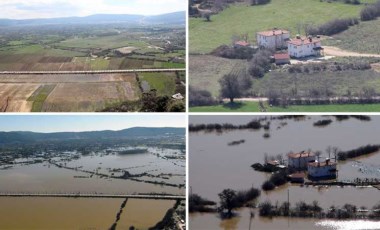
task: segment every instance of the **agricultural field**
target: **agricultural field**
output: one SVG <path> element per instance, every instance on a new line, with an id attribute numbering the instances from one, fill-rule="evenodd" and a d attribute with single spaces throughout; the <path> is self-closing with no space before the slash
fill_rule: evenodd
<path id="1" fill-rule="evenodd" d="M 83 75 L 2 75 L 0 86 L 0 97 L 2 99 L 0 107 L 3 112 L 88 112 L 99 111 L 112 104 L 128 101 L 134 102 L 140 98 L 141 92 L 135 74 L 105 74 Z"/>
<path id="2" fill-rule="evenodd" d="M 190 55 L 189 60 L 189 71 L 190 85 L 196 87 L 200 89 L 208 90 L 214 97 L 218 97 L 220 87 L 218 81 L 223 75 L 230 73 L 234 66 L 246 63 L 246 61 L 242 60 L 236 60 L 223 58 L 210 55 Z"/>
<path id="3" fill-rule="evenodd" d="M 152 27 L 132 28 L 118 24 L 112 25 L 100 25 L 96 27 L 89 25 L 73 25 L 71 29 L 64 26 L 48 27 L 34 26 L 32 30 L 25 27 L 2 27 L 3 34 L 0 39 L 0 71 L 67 71 L 90 70 L 108 70 L 154 68 L 185 68 L 185 49 L 186 33 L 184 28 L 179 26 L 167 27 Z"/>
<path id="4" fill-rule="evenodd" d="M 164 95 L 171 96 L 175 94 L 176 90 L 176 81 L 175 83 L 176 76 L 174 73 L 170 74 L 160 73 L 141 73 L 143 74 L 139 74 L 139 77 L 144 90 L 144 92 L 148 92 L 153 89 L 157 90 L 157 95 L 161 96 Z"/>
<path id="5" fill-rule="evenodd" d="M 158 96 L 166 96 L 170 99 L 172 95 L 179 93 L 185 97 L 186 91 L 184 73 L 144 73 L 139 75 L 133 74 L 67 74 L 51 75 L 47 74 L 39 75 L 34 74 L 14 75 L 1 75 L 0 82 L 0 108 L 2 112 L 88 112 L 101 111 L 107 108 L 123 103 L 129 103 L 134 104 L 140 100 L 143 93 L 150 92 L 150 90 L 156 90 Z"/>
<path id="6" fill-rule="evenodd" d="M 240 4 L 231 5 L 226 9 L 219 13 L 211 16 L 211 22 L 206 22 L 204 18 L 190 18 L 189 23 L 189 48 L 190 55 L 195 53 L 202 54 L 209 53 L 222 44 L 231 44 L 233 36 L 240 36 L 247 33 L 250 42 L 255 42 L 257 32 L 274 28 L 276 27 L 289 30 L 293 34 L 304 34 L 302 27 L 307 24 L 319 25 L 336 18 L 358 17 L 363 5 L 357 5 L 345 4 L 341 2 L 334 2 L 330 3 L 317 0 L 272 0 L 270 4 L 253 6 L 248 6 L 245 4 Z"/>

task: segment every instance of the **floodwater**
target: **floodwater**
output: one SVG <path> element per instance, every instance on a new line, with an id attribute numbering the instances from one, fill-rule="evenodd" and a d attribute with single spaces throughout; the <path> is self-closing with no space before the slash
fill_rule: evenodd
<path id="1" fill-rule="evenodd" d="M 280 120 L 272 120 L 269 132 L 271 138 L 263 138 L 265 130 L 255 131 L 239 130 L 220 133 L 209 133 L 201 132 L 189 134 L 189 183 L 192 192 L 211 200 L 218 201 L 218 193 L 227 188 L 238 190 L 247 189 L 253 186 L 258 188 L 271 175 L 255 171 L 249 166 L 255 163 L 263 163 L 265 153 L 272 157 L 281 154 L 285 157 L 290 151 L 297 152 L 310 149 L 313 151 L 322 150 L 321 160 L 329 155 L 325 151 L 328 146 L 335 146 L 342 150 L 348 150 L 369 144 L 380 144 L 380 117 L 375 116 L 368 122 L 352 118 L 339 122 L 333 117 L 329 117 L 334 121 L 330 125 L 322 128 L 313 127 L 313 122 L 327 117 L 309 116 L 304 119 L 296 121 L 292 119 Z M 291 204 L 301 201 L 311 202 L 317 200 L 322 208 L 327 209 L 332 205 L 339 206 L 349 203 L 359 206 L 371 207 L 379 201 L 380 191 L 374 188 L 334 187 L 303 187 L 288 184 L 268 193 L 263 192 L 258 202 L 269 200 L 273 203 L 277 201 L 282 202 L 287 200 L 287 191 L 289 190 Z M 361 157 L 338 165 L 339 174 L 338 180 L 353 180 L 358 177 L 363 178 L 380 178 L 380 152 L 365 157 Z M 190 222 L 190 229 L 235 229 L 248 228 L 249 220 L 249 210 L 242 209 L 238 218 L 223 221 L 214 214 L 196 215 L 191 215 Z M 190 116 L 190 124 L 209 123 L 221 123 L 244 124 L 258 117 L 252 116 L 219 116 L 212 119 L 206 116 Z M 319 221 L 302 219 L 296 221 L 291 220 L 294 229 L 330 229 L 328 225 L 317 225 Z M 258 226 L 262 225 L 269 229 L 282 229 L 284 220 L 275 218 L 268 223 L 268 219 L 256 217 L 255 221 Z M 245 139 L 245 143 L 228 147 L 229 142 Z"/>
<path id="2" fill-rule="evenodd" d="M 147 172 L 154 175 L 163 173 L 174 175 L 165 179 L 159 178 L 149 178 L 146 180 L 168 182 L 174 184 L 185 184 L 185 168 L 179 164 L 173 165 L 177 160 L 169 160 L 159 158 L 150 153 L 146 154 L 126 155 L 108 155 L 102 156 L 98 155 L 84 156 L 78 159 L 62 163 L 67 167 L 78 168 L 78 171 L 64 168 L 60 168 L 47 162 L 37 164 L 21 165 L 15 165 L 14 167 L 0 171 L 0 192 L 49 192 L 62 193 L 67 192 L 120 194 L 145 193 L 155 193 L 184 194 L 184 189 L 176 187 L 158 185 L 121 179 L 110 178 L 106 178 L 79 171 L 83 170 L 111 175 L 111 169 L 127 169 L 132 174 Z M 181 164 L 185 164 L 186 161 L 182 159 Z M 146 178 L 137 178 L 141 180 Z"/>
<path id="3" fill-rule="evenodd" d="M 0 229 L 76 229 L 80 230 L 89 229 L 109 229 L 116 219 L 116 215 L 119 211 L 123 199 L 105 199 L 99 198 L 93 199 L 83 198 L 79 199 L 65 198 L 6 198 L 2 197 L 0 200 Z M 145 229 L 153 226 L 162 219 L 168 209 L 174 205 L 174 201 L 138 200 L 129 199 L 118 224 L 118 229 L 127 229 L 131 226 L 141 229 Z M 141 204 L 145 207 L 144 213 L 141 212 Z M 137 213 L 133 216 L 131 213 Z"/>
<path id="4" fill-rule="evenodd" d="M 61 157 L 53 157 L 52 161 L 64 167 L 59 167 L 47 161 L 41 163 L 27 164 L 22 162 L 28 162 L 32 159 L 17 159 L 18 164 L 2 166 L 0 172 L 0 193 L 83 193 L 124 194 L 147 193 L 164 193 L 176 195 L 185 195 L 185 188 L 176 187 L 108 177 L 109 176 L 122 176 L 121 170 L 125 170 L 132 174 L 140 174 L 146 172 L 152 177 L 138 177 L 136 178 L 156 182 L 162 182 L 177 185 L 185 184 L 185 171 L 186 159 L 182 153 L 178 150 L 150 148 L 148 153 L 121 155 L 116 153 L 108 154 L 104 151 L 76 158 L 71 156 L 77 154 L 76 152 L 66 153 Z M 82 198 L 18 198 L 0 197 L 0 229 L 50 229 L 109 229 L 116 219 L 117 214 L 124 199 Z M 158 223 L 164 216 L 168 209 L 172 208 L 176 201 L 128 199 L 116 229 L 129 229 L 130 225 L 138 229 L 147 229 Z M 173 159 L 165 156 L 180 156 Z M 107 177 L 103 176 L 96 175 L 96 173 L 107 175 Z"/>

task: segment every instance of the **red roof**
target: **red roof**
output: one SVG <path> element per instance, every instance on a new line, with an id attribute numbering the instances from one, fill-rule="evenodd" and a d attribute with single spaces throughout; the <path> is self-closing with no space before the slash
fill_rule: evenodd
<path id="1" fill-rule="evenodd" d="M 292 39 L 287 43 L 298 46 L 311 44 L 315 44 L 320 42 L 320 40 L 318 39 L 311 39 L 304 37 L 301 38 L 297 39 L 299 38 Z"/>
<path id="2" fill-rule="evenodd" d="M 250 44 L 248 42 L 244 41 L 239 41 L 235 42 L 235 45 L 245 46 L 249 46 Z"/>
<path id="3" fill-rule="evenodd" d="M 315 156 L 315 154 L 311 152 L 302 152 L 300 153 L 292 153 L 288 154 L 288 157 L 293 158 L 301 158 L 299 157 L 303 158 Z"/>
<path id="4" fill-rule="evenodd" d="M 285 30 L 280 30 L 276 29 L 278 30 L 262 31 L 257 33 L 260 35 L 265 36 L 272 36 L 276 35 L 289 34 L 289 31 Z"/>
<path id="5" fill-rule="evenodd" d="M 300 178 L 305 178 L 305 173 L 301 172 L 297 173 L 294 173 L 288 176 L 291 178 L 295 178 L 293 179 Z"/>
<path id="6" fill-rule="evenodd" d="M 283 59 L 290 59 L 290 55 L 287 53 L 276 53 L 275 55 L 274 53 L 274 57 L 276 60 Z"/>

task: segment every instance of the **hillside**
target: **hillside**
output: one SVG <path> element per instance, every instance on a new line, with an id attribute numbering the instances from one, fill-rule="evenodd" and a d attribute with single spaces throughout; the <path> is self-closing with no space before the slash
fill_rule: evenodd
<path id="1" fill-rule="evenodd" d="M 329 39 L 323 42 L 327 45 L 336 46 L 343 49 L 356 52 L 365 53 L 380 54 L 380 43 L 378 39 L 380 36 L 380 19 L 377 20 L 362 22 L 358 25 L 349 28 L 348 30 L 341 33 L 333 36 L 333 39 Z"/>
<path id="2" fill-rule="evenodd" d="M 180 12 L 177 12 L 159 15 L 153 16 L 136 15 L 122 14 L 102 14 L 92 15 L 84 17 L 68 17 L 62 18 L 40 19 L 10 20 L 12 19 L 0 19 L 0 26 L 23 26 L 40 25 L 63 24 L 96 24 L 119 23 L 124 23 L 133 25 L 140 24 L 179 24 L 184 24 L 186 20 L 186 14 L 185 10 Z"/>
<path id="3" fill-rule="evenodd" d="M 110 139 L 117 138 L 121 139 L 128 138 L 155 137 L 161 137 L 167 135 L 185 135 L 185 128 L 159 128 L 137 127 L 117 131 L 108 131 L 110 130 L 102 131 L 78 132 L 67 132 L 47 133 L 25 132 L 20 131 L 10 132 L 0 132 L 0 144 L 22 142 L 32 142 L 52 140 L 58 140 L 81 139 Z"/>
<path id="4" fill-rule="evenodd" d="M 269 29 L 276 27 L 284 29 L 290 30 L 293 35 L 298 33 L 298 26 L 308 24 L 321 24 L 335 18 L 358 17 L 361 9 L 364 5 L 350 5 L 339 2 L 329 3 L 318 0 L 272 0 L 270 4 L 257 6 L 233 5 L 218 14 L 211 17 L 212 22 L 207 22 L 201 18 L 190 18 L 189 24 L 190 34 L 189 32 L 190 53 L 208 53 L 220 45 L 231 43 L 231 37 L 234 35 L 248 34 L 251 41 L 254 41 L 256 32 Z"/>

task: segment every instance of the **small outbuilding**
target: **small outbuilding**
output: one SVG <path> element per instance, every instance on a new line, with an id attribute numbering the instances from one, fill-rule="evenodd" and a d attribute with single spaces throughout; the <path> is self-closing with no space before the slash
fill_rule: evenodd
<path id="1" fill-rule="evenodd" d="M 295 173 L 291 174 L 288 176 L 291 182 L 294 183 L 304 183 L 305 173 L 301 172 L 297 172 L 299 173 Z"/>
<path id="2" fill-rule="evenodd" d="M 287 53 L 278 53 L 274 54 L 274 60 L 276 65 L 279 65 L 290 64 L 290 55 Z"/>

